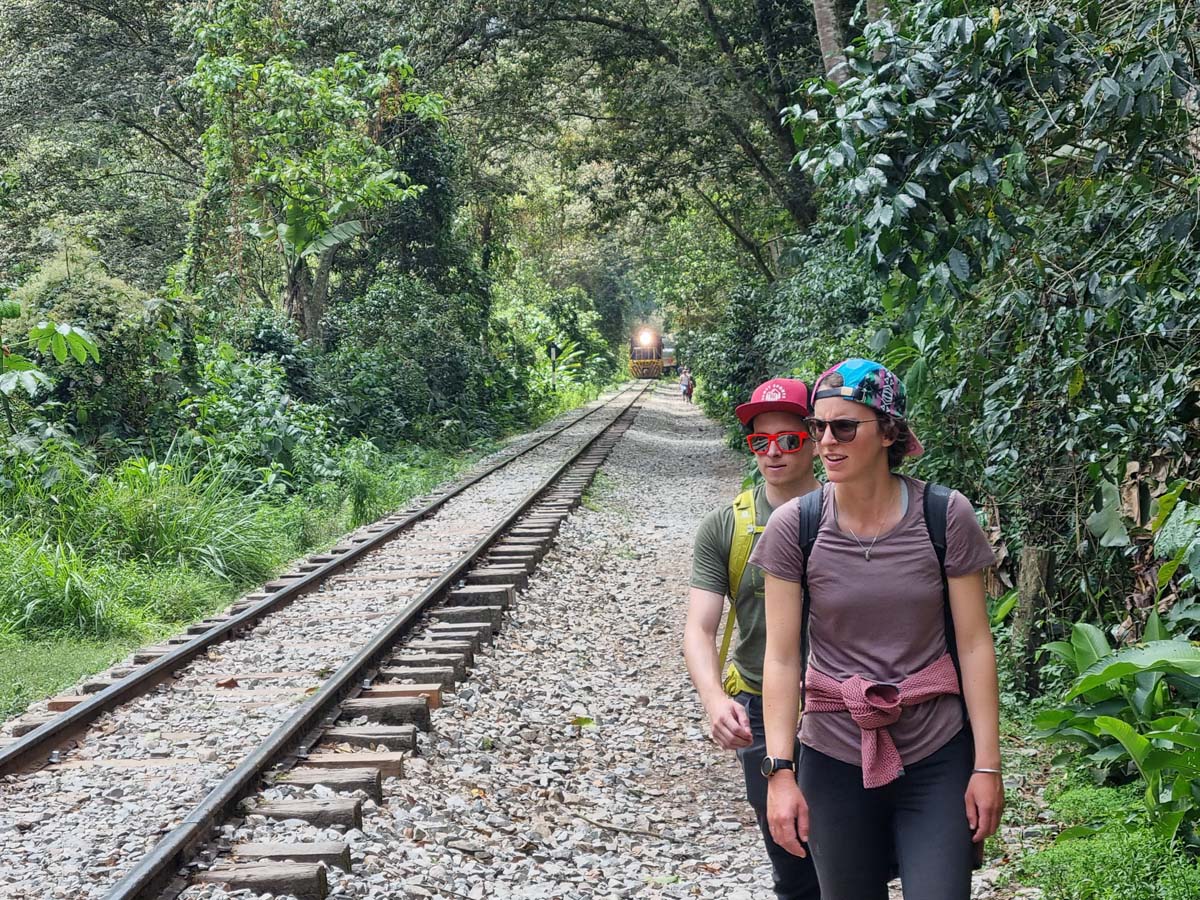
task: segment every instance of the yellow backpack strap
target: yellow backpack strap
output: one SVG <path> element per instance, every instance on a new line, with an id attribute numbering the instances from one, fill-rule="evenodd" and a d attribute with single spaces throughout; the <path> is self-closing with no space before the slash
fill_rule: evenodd
<path id="1" fill-rule="evenodd" d="M 730 603 L 730 608 L 719 654 L 719 670 L 724 670 L 736 617 L 734 599 L 753 548 L 755 535 L 762 532 L 763 526 L 757 525 L 753 488 L 740 493 L 733 502 L 733 525 L 728 564 L 728 580 Z"/>

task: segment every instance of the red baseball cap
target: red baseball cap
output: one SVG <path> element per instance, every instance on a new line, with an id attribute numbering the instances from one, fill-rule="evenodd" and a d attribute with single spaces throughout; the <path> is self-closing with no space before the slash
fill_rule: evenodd
<path id="1" fill-rule="evenodd" d="M 749 425 L 755 416 L 763 413 L 777 411 L 786 412 L 805 417 L 809 415 L 809 399 L 807 385 L 798 379 L 776 378 L 767 381 L 756 387 L 749 402 L 741 404 L 735 408 L 735 414 L 743 425 Z"/>

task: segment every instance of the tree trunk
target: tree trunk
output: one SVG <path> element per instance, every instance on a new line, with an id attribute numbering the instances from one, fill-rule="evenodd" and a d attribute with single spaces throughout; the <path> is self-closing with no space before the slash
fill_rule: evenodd
<path id="1" fill-rule="evenodd" d="M 848 76 L 846 69 L 846 58 L 844 54 L 844 38 L 834 0 L 813 0 L 814 15 L 819 43 L 826 74 L 830 79 L 839 84 L 845 81 Z"/>
<path id="2" fill-rule="evenodd" d="M 1018 684 L 1031 694 L 1037 690 L 1037 674 L 1034 665 L 1034 659 L 1039 643 L 1038 622 L 1048 608 L 1048 598 L 1052 573 L 1053 556 L 1050 550 L 1026 545 L 1021 551 L 1017 584 L 1018 602 L 1014 614 L 1012 629 L 1014 666 Z"/>
<path id="3" fill-rule="evenodd" d="M 333 247 L 323 252 L 319 258 L 316 276 L 305 306 L 305 318 L 308 329 L 308 338 L 320 349 L 324 350 L 324 338 L 323 323 L 333 262 L 337 247 Z"/>
<path id="4" fill-rule="evenodd" d="M 289 265 L 285 290 L 285 313 L 295 321 L 302 339 L 309 339 L 312 335 L 312 323 L 309 317 L 309 307 L 312 290 L 312 280 L 306 259 L 298 258 Z"/>

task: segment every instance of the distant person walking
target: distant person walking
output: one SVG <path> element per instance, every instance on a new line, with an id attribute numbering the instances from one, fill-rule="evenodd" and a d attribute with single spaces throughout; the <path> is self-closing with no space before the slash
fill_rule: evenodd
<path id="1" fill-rule="evenodd" d="M 687 400 L 689 388 L 691 383 L 691 376 L 689 370 L 685 367 L 681 367 L 679 380 L 680 396 Z"/>
<path id="2" fill-rule="evenodd" d="M 763 655 L 767 643 L 762 573 L 746 562 L 772 510 L 819 487 L 813 475 L 813 446 L 804 428 L 809 396 L 803 381 L 776 378 L 758 386 L 749 400 L 734 411 L 749 433 L 746 441 L 764 481 L 708 515 L 700 525 L 695 541 L 684 649 L 689 672 L 711 723 L 713 741 L 726 750 L 735 750 L 743 768 L 748 801 L 754 809 L 774 872 L 774 889 L 779 900 L 817 900 L 820 894 L 811 860 L 793 856 L 773 840 L 766 821 L 767 802 L 766 781 L 761 767 L 766 752 L 761 694 Z M 731 608 L 719 653 L 715 647 L 717 631 L 727 597 Z M 735 618 L 738 634 L 728 670 L 723 673 Z"/>
<path id="3" fill-rule="evenodd" d="M 995 559 L 969 502 L 961 494 L 896 473 L 904 458 L 924 451 L 907 423 L 905 387 L 891 371 L 870 360 L 849 359 L 823 373 L 813 388 L 813 416 L 806 422 L 830 482 L 822 490 L 777 507 L 750 559 L 765 571 L 766 649 L 763 670 L 767 770 L 791 769 L 796 761 L 797 709 L 804 704 L 798 777 L 769 777 L 767 818 L 774 841 L 798 857 L 811 848 L 824 900 L 886 900 L 893 841 L 906 900 L 969 900 L 972 858 L 997 827 L 1004 804 L 998 732 L 998 692 L 994 650 L 985 603 L 983 572 Z"/>

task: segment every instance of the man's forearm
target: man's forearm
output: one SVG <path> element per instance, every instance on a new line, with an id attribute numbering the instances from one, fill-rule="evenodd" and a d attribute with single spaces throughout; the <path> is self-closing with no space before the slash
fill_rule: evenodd
<path id="1" fill-rule="evenodd" d="M 687 627 L 685 631 L 684 650 L 685 661 L 693 684 L 705 708 L 710 708 L 714 701 L 724 696 L 719 667 L 719 660 L 715 645 L 715 632 L 709 634 L 698 628 Z"/>

